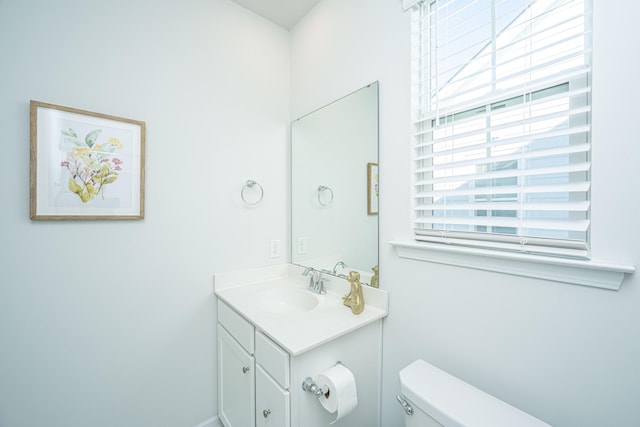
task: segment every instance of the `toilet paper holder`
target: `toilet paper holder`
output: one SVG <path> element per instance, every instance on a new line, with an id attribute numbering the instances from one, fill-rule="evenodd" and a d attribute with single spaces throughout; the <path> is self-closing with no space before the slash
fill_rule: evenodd
<path id="1" fill-rule="evenodd" d="M 327 394 L 329 392 L 328 388 L 324 389 L 316 384 L 311 377 L 307 377 L 302 384 L 302 389 L 307 392 L 312 394 L 316 397 L 320 397 Z M 339 361 L 334 365 L 341 365 L 343 364 Z"/>
<path id="2" fill-rule="evenodd" d="M 302 389 L 307 392 L 312 394 L 318 398 L 322 396 L 327 392 L 324 390 L 315 383 L 311 377 L 307 377 L 303 382 L 302 385 Z"/>

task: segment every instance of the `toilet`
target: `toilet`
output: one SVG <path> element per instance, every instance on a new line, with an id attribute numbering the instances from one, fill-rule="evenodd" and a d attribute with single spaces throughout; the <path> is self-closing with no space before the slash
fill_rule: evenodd
<path id="1" fill-rule="evenodd" d="M 498 399 L 430 364 L 423 360 L 417 360 L 400 371 L 401 394 L 396 397 L 404 409 L 405 427 L 541 427 L 550 425 Z"/>

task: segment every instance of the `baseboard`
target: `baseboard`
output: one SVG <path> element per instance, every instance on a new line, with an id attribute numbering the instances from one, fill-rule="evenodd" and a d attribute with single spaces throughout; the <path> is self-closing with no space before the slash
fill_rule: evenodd
<path id="1" fill-rule="evenodd" d="M 213 416 L 215 417 L 210 418 L 195 426 L 193 427 L 224 427 L 218 416 Z"/>

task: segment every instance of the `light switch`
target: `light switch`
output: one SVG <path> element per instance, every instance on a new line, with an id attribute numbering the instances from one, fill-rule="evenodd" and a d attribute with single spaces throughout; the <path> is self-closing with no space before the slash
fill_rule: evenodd
<path id="1" fill-rule="evenodd" d="M 270 257 L 272 258 L 276 258 L 280 257 L 280 240 L 271 240 L 270 243 Z"/>
<path id="2" fill-rule="evenodd" d="M 297 254 L 301 255 L 306 254 L 306 246 L 307 246 L 305 237 L 299 237 L 297 240 Z"/>

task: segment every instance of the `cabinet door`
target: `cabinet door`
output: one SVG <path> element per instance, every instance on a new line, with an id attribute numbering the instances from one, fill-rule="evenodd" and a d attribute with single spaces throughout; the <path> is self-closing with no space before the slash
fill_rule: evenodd
<path id="1" fill-rule="evenodd" d="M 258 365 L 256 365 L 256 427 L 290 427 L 290 405 L 289 392 L 283 389 Z"/>
<path id="2" fill-rule="evenodd" d="M 255 365 L 254 358 L 245 351 L 224 328 L 218 325 L 218 373 L 219 415 L 225 427 L 255 427 L 255 404 L 254 397 Z"/>

